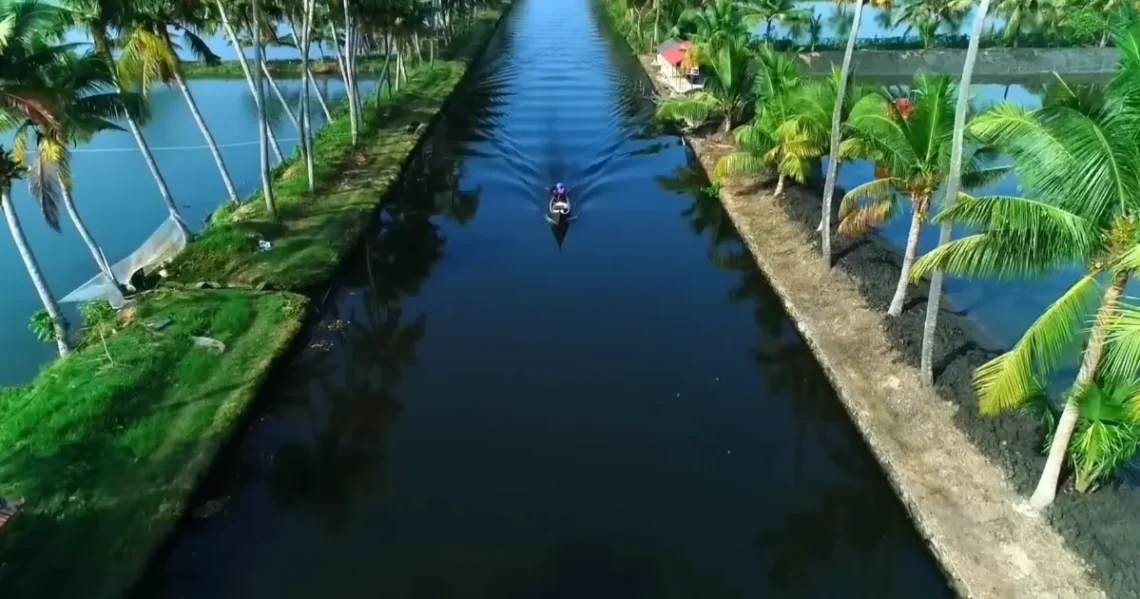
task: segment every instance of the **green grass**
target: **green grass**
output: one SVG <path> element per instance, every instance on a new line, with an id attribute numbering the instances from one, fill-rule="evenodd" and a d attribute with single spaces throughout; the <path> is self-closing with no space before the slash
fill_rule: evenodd
<path id="1" fill-rule="evenodd" d="M 382 89 L 366 101 L 358 146 L 352 146 L 346 105 L 336 108 L 334 122 L 326 126 L 315 139 L 315 193 L 308 193 L 303 163 L 296 159 L 278 169 L 275 187 L 278 222 L 269 219 L 260 192 L 239 208 L 222 209 L 169 268 L 173 284 L 190 285 L 205 282 L 227 287 L 303 290 L 329 279 L 346 253 L 354 246 L 390 186 L 398 179 L 404 163 L 423 133 L 415 125 L 430 122 L 466 72 L 467 62 L 493 29 L 500 13 L 489 11 L 432 66 L 424 65 L 410 74 L 409 81 L 391 99 Z M 258 251 L 258 239 L 270 240 L 274 248 L 265 252 Z"/>
<path id="2" fill-rule="evenodd" d="M 239 61 L 235 60 L 224 60 L 217 64 L 209 65 L 200 61 L 187 61 L 183 63 L 183 75 L 189 79 L 241 79 L 245 77 Z M 300 59 L 274 59 L 267 61 L 270 73 L 276 78 L 299 78 L 301 73 Z M 335 57 L 325 60 L 311 58 L 310 67 L 316 77 L 340 77 L 340 71 Z M 384 57 L 360 57 L 358 61 L 358 73 L 366 78 L 378 75 L 383 71 Z M 394 59 L 391 66 L 394 67 Z"/>
<path id="3" fill-rule="evenodd" d="M 48 366 L 32 384 L 0 391 L 0 444 L 6 449 L 0 461 L 0 496 L 27 500 L 25 511 L 10 524 L 0 544 L 5 573 L 0 583 L 0 595 L 7 597 L 117 597 L 136 581 L 151 554 L 182 513 L 191 491 L 256 394 L 274 359 L 284 351 L 301 326 L 307 299 L 293 294 L 226 290 L 185 293 L 166 290 L 145 296 L 125 314 L 121 330 L 107 339 L 106 351 L 98 338 L 70 358 Z M 227 345 L 221 356 L 192 344 L 191 335 L 215 338 Z M 167 316 L 173 322 L 156 333 L 143 324 Z"/>

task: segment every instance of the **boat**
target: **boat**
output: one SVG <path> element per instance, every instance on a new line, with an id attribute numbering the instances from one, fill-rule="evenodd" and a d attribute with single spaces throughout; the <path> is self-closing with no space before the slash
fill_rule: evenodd
<path id="1" fill-rule="evenodd" d="M 548 217 L 554 225 L 559 225 L 565 223 L 570 219 L 571 213 L 571 206 L 568 194 L 563 201 L 559 201 L 557 196 L 552 194 L 548 206 Z"/>

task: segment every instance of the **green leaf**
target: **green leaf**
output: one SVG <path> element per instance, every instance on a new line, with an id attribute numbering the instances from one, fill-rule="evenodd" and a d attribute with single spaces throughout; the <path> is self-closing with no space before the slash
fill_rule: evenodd
<path id="1" fill-rule="evenodd" d="M 991 415 L 1017 408 L 1042 389 L 1039 380 L 1044 380 L 1062 360 L 1065 352 L 1081 334 L 1091 312 L 1095 310 L 1099 297 L 1094 273 L 1083 277 L 1050 306 L 1030 327 L 1011 351 L 992 360 L 976 370 L 974 380 L 983 414 Z"/>

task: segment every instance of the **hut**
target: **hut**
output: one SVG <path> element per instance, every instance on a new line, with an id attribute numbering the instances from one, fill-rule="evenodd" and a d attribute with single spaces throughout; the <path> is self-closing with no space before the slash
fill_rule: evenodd
<path id="1" fill-rule="evenodd" d="M 693 90 L 703 88 L 703 78 L 697 66 L 687 66 L 685 59 L 692 47 L 692 43 L 688 41 L 669 40 L 658 46 L 656 61 L 662 73 L 664 81 L 676 92 L 683 94 Z"/>

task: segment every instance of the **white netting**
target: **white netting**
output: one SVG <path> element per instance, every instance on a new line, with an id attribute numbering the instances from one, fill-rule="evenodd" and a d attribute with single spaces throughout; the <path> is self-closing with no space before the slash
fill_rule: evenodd
<path id="1" fill-rule="evenodd" d="M 185 248 L 187 243 L 186 235 L 173 217 L 168 217 L 141 246 L 125 258 L 112 266 L 111 270 L 120 282 L 127 282 L 140 269 L 147 270 L 156 265 L 161 264 L 173 258 Z M 120 308 L 127 303 L 121 292 L 100 273 L 88 281 L 62 299 L 62 303 L 74 303 L 106 300 L 116 308 Z"/>

